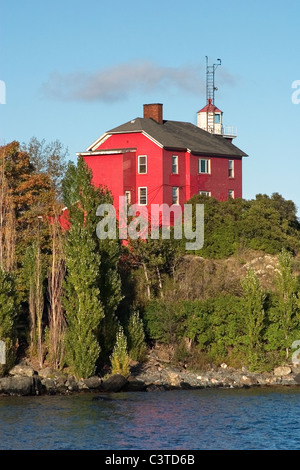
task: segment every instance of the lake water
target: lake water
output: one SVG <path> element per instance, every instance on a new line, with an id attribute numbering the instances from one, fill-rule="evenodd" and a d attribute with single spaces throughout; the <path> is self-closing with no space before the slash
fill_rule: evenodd
<path id="1" fill-rule="evenodd" d="M 156 392 L 138 392 L 103 395 L 101 399 L 96 399 L 100 395 L 84 394 L 68 396 L 14 397 L 0 397 L 0 450 L 7 450 L 209 450 L 300 449 L 300 387 L 292 388 L 261 389 L 223 390 L 219 389 L 211 390 Z"/>

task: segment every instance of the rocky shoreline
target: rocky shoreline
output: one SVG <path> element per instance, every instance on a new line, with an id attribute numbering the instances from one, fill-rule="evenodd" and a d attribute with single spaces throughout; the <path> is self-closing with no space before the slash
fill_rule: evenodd
<path id="1" fill-rule="evenodd" d="M 300 368 L 289 365 L 278 367 L 272 372 L 252 373 L 245 369 L 239 370 L 229 367 L 225 364 L 204 371 L 192 372 L 183 368 L 177 368 L 152 358 L 145 363 L 133 365 L 130 377 L 126 378 L 119 374 L 103 377 L 96 376 L 85 379 L 77 380 L 72 376 L 62 372 L 58 372 L 48 367 L 36 371 L 32 366 L 24 363 L 18 364 L 10 371 L 8 376 L 0 378 L 0 396 L 66 395 L 82 392 L 113 393 L 124 391 L 158 391 L 215 388 L 245 388 L 263 386 L 300 386 Z"/>

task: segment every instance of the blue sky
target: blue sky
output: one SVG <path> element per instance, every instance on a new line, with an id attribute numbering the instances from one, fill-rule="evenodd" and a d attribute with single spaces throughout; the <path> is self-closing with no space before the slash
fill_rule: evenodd
<path id="1" fill-rule="evenodd" d="M 250 200 L 258 193 L 271 194 L 276 191 L 291 200 L 300 208 L 300 186 L 298 182 L 300 171 L 300 104 L 292 103 L 292 83 L 300 78 L 300 30 L 299 26 L 300 0 L 253 0 L 249 3 L 238 0 L 217 0 L 213 2 L 198 0 L 153 0 L 149 2 L 111 0 L 107 2 L 100 0 L 0 0 L 0 79 L 6 84 L 6 104 L 0 104 L 0 145 L 15 140 L 27 143 L 33 135 L 48 142 L 58 139 L 69 149 L 70 159 L 76 160 L 76 152 L 84 150 L 104 132 L 131 119 L 142 115 L 144 103 L 159 102 L 164 104 L 164 119 L 196 122 L 196 112 L 205 105 L 205 56 L 209 57 L 210 65 L 220 58 L 223 64 L 217 69 L 215 103 L 224 113 L 224 125 L 237 126 L 238 136 L 233 142 L 250 156 L 243 163 L 243 197 Z"/>

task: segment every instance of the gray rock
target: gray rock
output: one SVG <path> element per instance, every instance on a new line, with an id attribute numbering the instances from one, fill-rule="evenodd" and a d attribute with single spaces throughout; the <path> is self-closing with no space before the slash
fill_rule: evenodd
<path id="1" fill-rule="evenodd" d="M 9 371 L 9 375 L 14 376 L 19 375 L 24 376 L 31 377 L 33 376 L 35 372 L 33 368 L 30 366 L 23 364 L 17 364 Z"/>
<path id="2" fill-rule="evenodd" d="M 300 373 L 296 374 L 294 377 L 294 381 L 298 384 L 300 384 Z"/>
<path id="3" fill-rule="evenodd" d="M 24 396 L 29 395 L 36 394 L 36 388 L 33 377 L 22 376 L 20 375 L 9 377 L 5 377 L 0 379 L 0 394 L 15 395 Z"/>
<path id="4" fill-rule="evenodd" d="M 141 380 L 137 379 L 134 377 L 130 376 L 128 379 L 127 383 L 124 388 L 124 391 L 145 391 L 146 389 L 146 384 Z"/>
<path id="5" fill-rule="evenodd" d="M 115 374 L 111 376 L 100 385 L 99 390 L 103 391 L 104 392 L 118 392 L 122 390 L 124 388 L 128 381 L 125 377 L 120 374 Z"/>
<path id="6" fill-rule="evenodd" d="M 93 376 L 89 378 L 83 380 L 83 382 L 89 390 L 90 389 L 99 389 L 99 386 L 100 388 L 102 382 L 100 377 L 97 376 Z"/>
<path id="7" fill-rule="evenodd" d="M 69 391 L 73 391 L 75 392 L 79 390 L 78 384 L 74 377 L 73 376 L 69 376 L 68 379 L 65 384 Z"/>
<path id="8" fill-rule="evenodd" d="M 46 393 L 51 394 L 55 394 L 56 392 L 56 384 L 54 379 L 47 377 L 41 380 L 42 385 L 45 387 Z"/>
<path id="9" fill-rule="evenodd" d="M 39 369 L 38 372 L 39 376 L 43 378 L 55 378 L 56 374 L 55 370 L 53 368 L 49 367 L 44 367 L 46 368 Z"/>

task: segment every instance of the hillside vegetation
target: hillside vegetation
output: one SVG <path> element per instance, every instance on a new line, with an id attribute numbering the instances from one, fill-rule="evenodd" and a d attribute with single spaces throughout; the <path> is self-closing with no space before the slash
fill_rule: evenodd
<path id="1" fill-rule="evenodd" d="M 251 201 L 239 199 L 220 202 L 204 196 L 196 196 L 188 202 L 193 206 L 204 203 L 204 244 L 201 250 L 185 252 L 185 240 L 168 239 L 129 240 L 126 246 L 117 239 L 98 239 L 95 229 L 100 220 L 95 211 L 101 203 L 112 203 L 112 196 L 106 188 L 91 185 L 92 175 L 81 158 L 76 164 L 64 161 L 67 153 L 59 141 L 49 144 L 33 139 L 27 146 L 14 142 L 0 148 L 0 339 L 6 344 L 6 364 L 0 369 L 4 375 L 14 363 L 24 359 L 39 368 L 48 365 L 58 370 L 66 370 L 78 378 L 108 371 L 129 374 L 131 361 L 144 361 L 147 355 L 147 349 L 157 343 L 167 346 L 172 353 L 172 361 L 195 369 L 223 362 L 239 367 L 243 365 L 256 370 L 267 369 L 291 358 L 293 341 L 300 339 L 299 226 L 295 204 L 278 194 L 257 196 Z M 62 208 L 68 207 L 69 227 L 66 231 L 61 221 Z"/>

